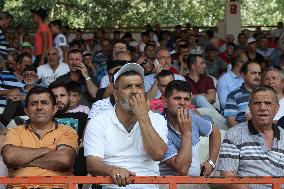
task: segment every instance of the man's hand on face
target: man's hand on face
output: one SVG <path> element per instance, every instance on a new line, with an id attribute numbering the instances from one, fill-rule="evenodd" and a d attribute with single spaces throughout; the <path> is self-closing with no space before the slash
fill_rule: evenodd
<path id="1" fill-rule="evenodd" d="M 192 131 L 192 119 L 190 115 L 189 116 L 188 112 L 186 108 L 178 108 L 177 113 L 177 119 L 179 127 L 179 129 L 181 133 L 181 134 L 186 133 L 188 133 Z"/>
<path id="2" fill-rule="evenodd" d="M 85 78 L 90 76 L 88 74 L 88 69 L 87 68 L 84 64 L 84 62 L 83 64 L 82 62 L 78 64 L 77 69 L 80 70 L 84 78 L 85 76 Z"/>
<path id="3" fill-rule="evenodd" d="M 137 119 L 137 120 L 145 118 L 147 115 L 148 117 L 149 106 L 146 100 L 145 96 L 142 95 L 137 93 L 131 96 L 130 97 L 129 102 L 133 112 Z"/>
<path id="4" fill-rule="evenodd" d="M 115 167 L 113 168 L 111 168 L 108 174 L 110 175 L 108 176 L 111 176 L 115 184 L 117 184 L 119 186 L 124 186 L 124 187 L 130 183 L 129 177 L 131 176 L 135 176 L 136 174 L 133 172 L 127 170 L 127 169 Z"/>

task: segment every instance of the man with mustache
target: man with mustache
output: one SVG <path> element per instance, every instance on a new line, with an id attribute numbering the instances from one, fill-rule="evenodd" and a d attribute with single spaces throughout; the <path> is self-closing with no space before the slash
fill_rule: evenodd
<path id="1" fill-rule="evenodd" d="M 226 119 L 228 128 L 230 128 L 243 122 L 247 121 L 251 119 L 251 116 L 248 108 L 248 104 L 250 95 L 250 93 L 253 89 L 258 87 L 260 85 L 261 73 L 261 65 L 255 62 L 249 62 L 242 65 L 241 72 L 244 80 L 244 84 L 240 87 L 230 93 L 227 98 L 224 111 L 224 116 Z"/>
<path id="2" fill-rule="evenodd" d="M 118 188 L 118 186 L 126 186 L 130 182 L 129 177 L 134 175 L 141 176 L 159 176 L 159 170 L 158 163 L 162 158 L 167 149 L 167 131 L 166 120 L 160 115 L 149 111 L 148 105 L 145 97 L 144 82 L 144 71 L 142 67 L 135 63 L 128 63 L 122 67 L 114 76 L 114 94 L 116 105 L 112 109 L 104 111 L 90 120 L 87 125 L 84 137 L 84 155 L 86 155 L 88 172 L 93 176 L 98 175 L 111 176 L 116 185 L 104 185 L 103 188 Z M 140 185 L 130 185 L 126 187 L 128 188 L 159 188 L 154 185 Z"/>
<path id="3" fill-rule="evenodd" d="M 55 98 L 51 91 L 48 89 L 40 87 L 33 87 L 27 94 L 25 102 L 25 111 L 29 118 L 29 121 L 24 124 L 8 130 L 1 153 L 5 163 L 9 169 L 9 175 L 14 176 L 57 176 L 72 175 L 72 168 L 78 149 L 77 136 L 76 131 L 66 126 L 56 123 L 53 119 L 57 109 L 55 102 Z M 37 188 L 41 187 L 37 185 L 35 186 L 31 186 L 28 188 Z M 48 188 L 54 188 L 49 186 Z"/>

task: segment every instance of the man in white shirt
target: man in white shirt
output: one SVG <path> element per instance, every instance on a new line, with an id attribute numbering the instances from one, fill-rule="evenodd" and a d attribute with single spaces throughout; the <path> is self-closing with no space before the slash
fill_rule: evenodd
<path id="1" fill-rule="evenodd" d="M 160 115 L 149 111 L 145 96 L 144 85 L 144 71 L 142 67 L 134 63 L 130 63 L 123 66 L 114 76 L 114 96 L 117 103 L 114 108 L 103 112 L 89 121 L 85 132 L 84 141 L 84 148 L 87 161 L 88 172 L 93 176 L 98 175 L 111 176 L 116 185 L 107 185 L 103 186 L 104 189 L 115 188 L 129 184 L 129 177 L 134 175 L 141 176 L 159 176 L 159 170 L 158 164 L 167 150 L 167 124 L 164 118 Z M 159 188 L 154 185 L 129 185 L 125 188 Z"/>
<path id="2" fill-rule="evenodd" d="M 56 80 L 59 76 L 66 74 L 69 72 L 69 67 L 67 64 L 59 62 L 59 50 L 54 47 L 52 47 L 47 50 L 47 57 L 48 63 L 40 66 L 37 69 L 39 78 L 42 80 L 41 83 L 42 86 L 47 87 L 49 86 L 49 84 Z"/>
<path id="3" fill-rule="evenodd" d="M 67 62 L 68 48 L 68 46 L 66 38 L 61 32 L 62 26 L 62 22 L 59 20 L 54 20 L 48 24 L 54 37 L 53 44 L 53 46 L 57 48 L 59 51 L 60 60 L 58 61 L 65 63 Z"/>

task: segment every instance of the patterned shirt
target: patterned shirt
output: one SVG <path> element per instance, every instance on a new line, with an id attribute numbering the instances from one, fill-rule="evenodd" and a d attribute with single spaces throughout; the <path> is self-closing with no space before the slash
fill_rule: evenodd
<path id="1" fill-rule="evenodd" d="M 219 156 L 219 160 L 217 170 L 222 171 L 232 171 L 236 172 L 236 176 L 283 176 L 284 174 L 284 129 L 275 125 L 272 126 L 274 136 L 271 149 L 267 148 L 264 142 L 264 136 L 257 131 L 253 126 L 251 121 L 248 122 L 245 122 L 235 126 L 226 132 L 220 152 Z M 257 189 L 271 188 L 271 185 L 251 185 L 252 188 Z"/>
<path id="2" fill-rule="evenodd" d="M 241 123 L 246 121 L 245 115 L 248 111 L 248 105 L 250 94 L 250 92 L 246 90 L 244 84 L 241 87 L 235 90 L 228 95 L 225 106 L 224 112 L 224 116 L 225 118 L 229 117 L 233 117 L 235 118 L 237 122 Z"/>
<path id="3" fill-rule="evenodd" d="M 8 51 L 7 50 L 9 45 L 7 40 L 6 39 L 4 31 L 0 28 L 0 57 L 1 55 L 4 59 L 5 61 L 7 58 Z"/>
<path id="4" fill-rule="evenodd" d="M 20 90 L 20 92 L 23 92 L 22 88 L 23 89 L 25 85 L 25 84 L 17 79 L 16 75 L 8 71 L 2 71 L 0 74 L 0 86 L 1 90 L 13 89 L 16 88 Z M 6 105 L 6 97 L 4 96 L 0 96 L 0 107 L 5 107 Z"/>
<path id="5" fill-rule="evenodd" d="M 108 74 L 107 71 L 107 63 L 109 59 L 107 55 L 101 52 L 96 52 L 98 53 L 95 53 L 93 57 L 93 61 L 96 65 L 96 67 L 95 80 L 97 85 L 100 86 L 100 82 L 103 77 L 104 76 Z"/>

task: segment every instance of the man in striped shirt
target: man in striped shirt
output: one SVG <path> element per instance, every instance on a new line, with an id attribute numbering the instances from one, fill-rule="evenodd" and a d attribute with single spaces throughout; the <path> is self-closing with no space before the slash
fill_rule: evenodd
<path id="1" fill-rule="evenodd" d="M 1 56 L 5 59 L 3 60 L 7 60 L 7 54 L 8 54 L 7 50 L 9 45 L 4 32 L 4 29 L 8 28 L 12 20 L 12 15 L 7 12 L 0 12 L 0 56 Z"/>
<path id="2" fill-rule="evenodd" d="M 261 68 L 259 64 L 254 62 L 249 62 L 242 65 L 241 71 L 244 80 L 244 84 L 230 93 L 227 98 L 224 111 L 224 116 L 226 119 L 228 128 L 230 128 L 240 123 L 250 120 L 250 114 L 248 108 L 248 103 L 250 95 L 250 92 L 255 88 L 259 86 L 261 79 L 260 81 L 261 72 Z"/>
<path id="3" fill-rule="evenodd" d="M 273 124 L 273 119 L 279 109 L 279 105 L 276 91 L 272 88 L 268 86 L 263 87 L 260 87 L 252 91 L 249 102 L 249 109 L 252 117 L 250 121 L 242 123 L 232 128 L 226 132 L 220 152 L 219 157 L 219 161 L 217 169 L 220 171 L 220 175 L 225 177 L 230 176 L 284 176 L 284 129 L 279 126 Z M 239 184 L 237 185 L 229 185 L 225 188 L 234 189 L 247 189 L 251 188 L 256 189 L 260 189 L 271 188 L 271 185 L 243 185 Z"/>

